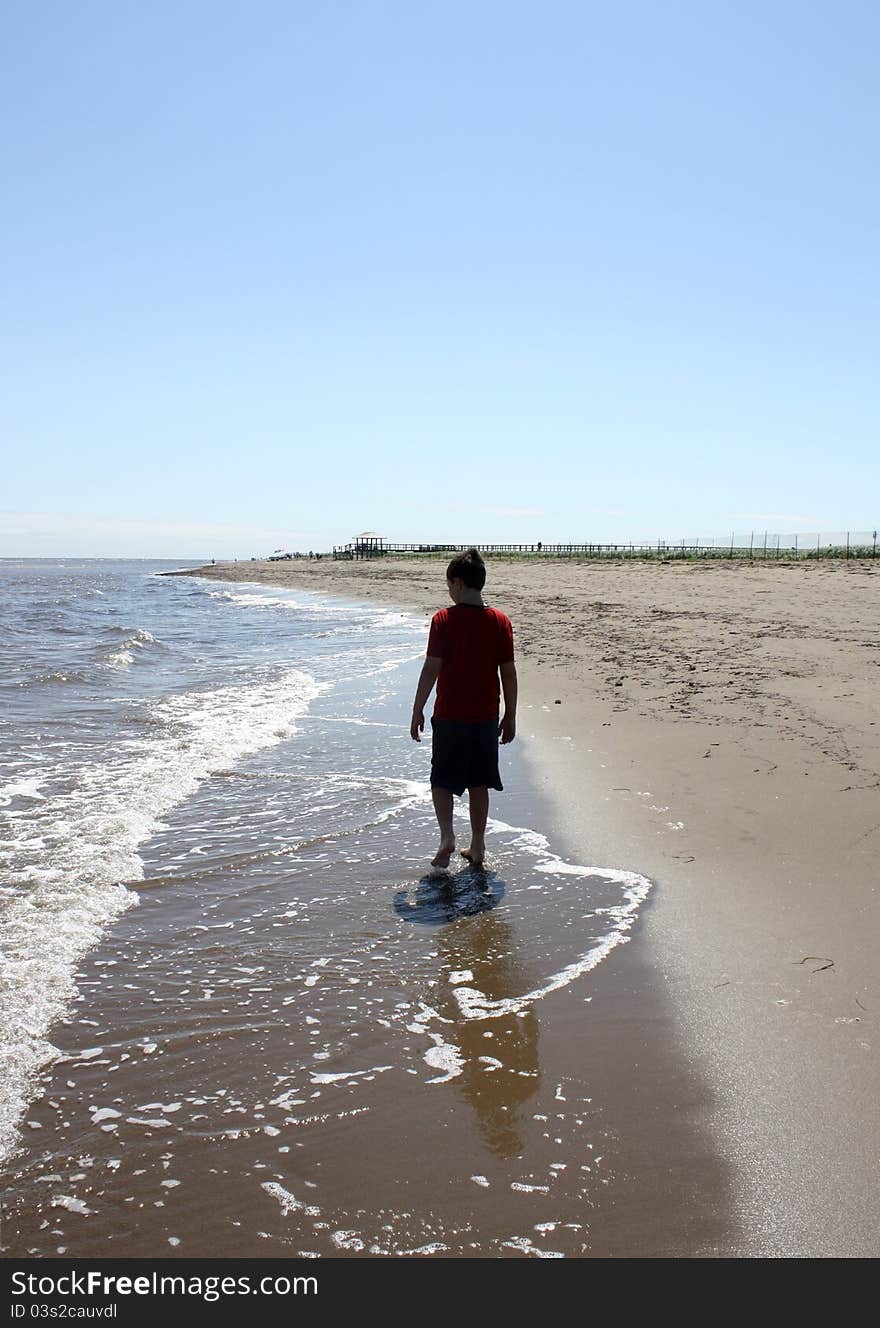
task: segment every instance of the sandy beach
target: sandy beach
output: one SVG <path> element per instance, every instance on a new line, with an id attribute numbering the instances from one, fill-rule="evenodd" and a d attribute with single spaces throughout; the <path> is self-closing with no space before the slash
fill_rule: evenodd
<path id="1" fill-rule="evenodd" d="M 880 580 L 874 563 L 693 563 L 490 562 L 486 598 L 510 614 L 516 631 L 521 689 L 519 736 L 522 752 L 547 798 L 548 814 L 579 860 L 645 873 L 656 885 L 632 941 L 601 967 L 593 1002 L 591 1054 L 615 1061 L 615 1089 L 630 1155 L 630 1182 L 618 1214 L 619 1253 L 663 1253 L 662 1230 L 682 1203 L 717 1227 L 718 1254 L 876 1257 L 880 1249 L 877 1021 L 878 851 L 880 844 Z M 444 602 L 444 561 L 296 562 L 231 564 L 201 569 L 202 576 L 266 583 L 400 606 L 428 615 Z M 688 1149 L 672 1129 L 702 1140 L 686 1165 Z M 639 1213 L 638 1249 L 625 1243 Z"/>

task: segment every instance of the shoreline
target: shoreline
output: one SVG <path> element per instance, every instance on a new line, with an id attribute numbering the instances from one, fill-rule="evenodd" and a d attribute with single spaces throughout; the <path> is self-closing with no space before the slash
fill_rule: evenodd
<path id="1" fill-rule="evenodd" d="M 700 1083 L 698 1120 L 732 1179 L 734 1214 L 743 1234 L 734 1255 L 876 1256 L 878 1129 L 871 1106 L 880 1087 L 875 1059 L 877 904 L 875 867 L 880 809 L 880 718 L 875 719 L 880 626 L 874 566 L 869 564 L 527 565 L 492 559 L 487 594 L 514 619 L 521 684 L 520 730 L 524 754 L 548 800 L 556 829 L 584 861 L 616 864 L 651 877 L 656 889 L 624 961 L 601 966 L 598 982 L 626 981 L 627 960 L 642 950 L 673 1015 L 674 1035 L 690 1070 Z M 220 564 L 179 574 L 272 584 L 389 603 L 427 615 L 442 604 L 444 561 L 343 563 Z M 650 1026 L 651 1009 L 637 996 L 635 1025 Z"/>
<path id="2" fill-rule="evenodd" d="M 7 1253 L 72 1257 L 280 1257 L 303 1251 L 315 1257 L 686 1257 L 736 1249 L 727 1176 L 700 1124 L 705 1085 L 675 1050 L 670 1004 L 644 956 L 640 924 L 621 892 L 647 883 L 583 866 L 549 834 L 550 805 L 525 764 L 525 743 L 507 752 L 508 787 L 493 832 L 487 897 L 479 897 L 465 868 L 444 888 L 421 876 L 436 840 L 424 776 L 428 752 L 415 749 L 399 719 L 412 694 L 419 660 L 411 654 L 390 688 L 352 678 L 318 698 L 297 720 L 296 747 L 273 746 L 199 787 L 143 846 L 138 905 L 116 920 L 78 967 L 76 998 L 51 1035 L 58 1057 L 42 1076 L 5 1179 L 4 1239 Z M 313 754 L 326 766 L 328 742 L 355 775 L 386 767 L 395 750 L 422 792 L 393 828 L 355 806 L 341 825 L 331 804 L 303 841 L 291 828 L 307 799 Z M 455 997 L 468 978 L 491 1009 L 485 1017 Z"/>

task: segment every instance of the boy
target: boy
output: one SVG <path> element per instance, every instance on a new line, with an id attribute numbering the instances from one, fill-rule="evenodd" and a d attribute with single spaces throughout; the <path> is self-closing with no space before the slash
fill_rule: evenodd
<path id="1" fill-rule="evenodd" d="M 482 868 L 485 855 L 485 831 L 489 806 L 489 788 L 503 790 L 498 767 L 498 740 L 505 744 L 514 740 L 517 694 L 512 628 L 508 616 L 484 603 L 481 594 L 486 578 L 485 564 L 476 548 L 470 548 L 448 563 L 446 584 L 454 607 L 441 609 L 432 618 L 426 658 L 415 695 L 410 736 L 419 743 L 424 726 L 423 709 L 436 680 L 437 694 L 432 721 L 431 787 L 434 807 L 440 831 L 440 845 L 431 865 L 445 870 L 456 847 L 453 826 L 453 795 L 468 789 L 472 842 L 461 854 L 476 868 Z M 499 669 L 506 707 L 499 723 Z"/>

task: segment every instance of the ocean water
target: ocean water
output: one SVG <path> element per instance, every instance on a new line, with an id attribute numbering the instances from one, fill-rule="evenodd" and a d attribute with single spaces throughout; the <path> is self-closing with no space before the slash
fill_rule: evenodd
<path id="1" fill-rule="evenodd" d="M 5 561 L 0 564 L 5 651 L 0 664 L 1 967 L 0 974 L 0 1153 L 5 1159 L 6 1237 L 17 1253 L 224 1254 L 581 1253 L 587 1226 L 574 1218 L 600 1177 L 586 1088 L 548 1082 L 539 1031 L 556 994 L 583 993 L 584 978 L 628 933 L 650 886 L 635 874 L 565 860 L 544 834 L 514 745 L 504 756 L 505 792 L 493 804 L 486 875 L 462 867 L 439 879 L 427 867 L 437 839 L 428 786 L 429 743 L 412 744 L 407 720 L 426 639 L 426 620 L 390 608 L 247 584 L 160 575 L 171 563 Z M 459 1135 L 454 1155 L 442 1151 L 450 1127 Z"/>

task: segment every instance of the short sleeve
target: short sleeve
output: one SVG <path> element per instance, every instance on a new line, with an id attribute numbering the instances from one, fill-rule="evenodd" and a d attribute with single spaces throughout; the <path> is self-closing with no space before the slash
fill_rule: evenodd
<path id="1" fill-rule="evenodd" d="M 498 664 L 512 662 L 514 658 L 514 645 L 512 625 L 507 615 L 498 614 Z"/>
<path id="2" fill-rule="evenodd" d="M 434 614 L 430 627 L 427 651 L 427 657 L 443 658 L 446 652 L 446 616 L 442 610 Z"/>

